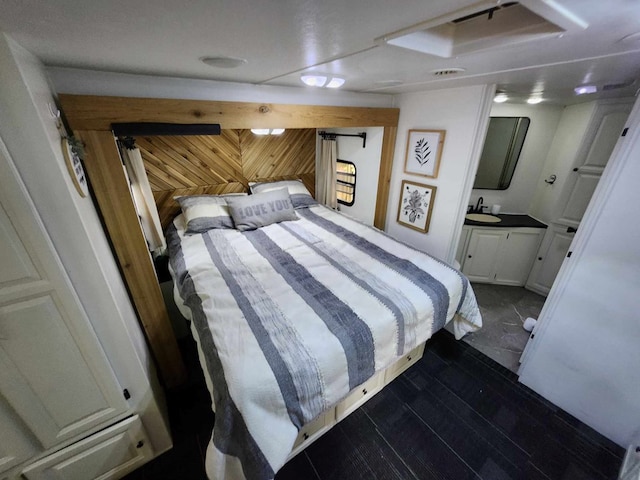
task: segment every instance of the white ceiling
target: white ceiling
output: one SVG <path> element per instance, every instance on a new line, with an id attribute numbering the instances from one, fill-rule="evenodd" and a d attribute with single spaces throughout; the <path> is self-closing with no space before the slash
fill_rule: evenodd
<path id="1" fill-rule="evenodd" d="M 584 83 L 629 85 L 597 96 L 632 96 L 640 86 L 640 37 L 634 41 L 621 41 L 624 37 L 640 32 L 640 0 L 538 0 L 539 4 L 554 4 L 576 16 L 589 26 L 583 30 L 450 58 L 443 58 L 378 43 L 374 39 L 477 3 L 469 0 L 261 0 L 191 0 L 184 2 L 165 0 L 1 0 L 0 5 L 0 29 L 49 65 L 108 71 L 207 79 L 268 85 L 301 86 L 299 77 L 302 72 L 314 71 L 338 74 L 348 79 L 343 89 L 359 92 L 398 93 L 493 82 L 521 101 L 534 91 L 542 91 L 546 102 L 569 103 L 596 98 L 590 95 L 578 99 L 572 95 L 573 87 Z M 202 63 L 199 58 L 218 55 L 245 58 L 248 64 L 235 69 L 213 68 Z M 460 66 L 464 72 L 448 77 L 436 77 L 432 70 Z M 385 81 L 401 81 L 402 85 L 388 86 Z"/>

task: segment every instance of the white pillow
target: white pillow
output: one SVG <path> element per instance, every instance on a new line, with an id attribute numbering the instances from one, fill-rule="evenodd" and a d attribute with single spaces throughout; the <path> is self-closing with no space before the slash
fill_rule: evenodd
<path id="1" fill-rule="evenodd" d="M 264 182 L 249 182 L 249 186 L 252 193 L 262 193 L 285 187 L 287 188 L 294 208 L 305 208 L 314 205 L 318 203 L 312 196 L 301 180 L 282 180 L 284 181 Z"/>

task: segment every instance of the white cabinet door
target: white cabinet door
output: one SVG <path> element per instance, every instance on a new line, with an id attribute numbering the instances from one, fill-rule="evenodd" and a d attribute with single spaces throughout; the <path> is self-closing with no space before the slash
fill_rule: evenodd
<path id="1" fill-rule="evenodd" d="M 575 234 L 567 231 L 567 227 L 563 225 L 551 224 L 549 227 L 541 244 L 533 267 L 527 281 L 526 288 L 546 296 L 549 292 L 553 284 L 559 270 L 569 250 L 572 241 Z"/>
<path id="2" fill-rule="evenodd" d="M 128 405 L 81 304 L 3 143 L 0 140 L 0 244 L 3 253 L 0 257 L 0 398 L 5 399 L 7 405 L 45 450 L 99 426 L 127 410 Z"/>
<path id="3" fill-rule="evenodd" d="M 503 240 L 506 238 L 507 233 L 498 228 L 488 229 L 483 229 L 473 228 L 471 233 L 462 271 L 471 281 L 488 282 L 493 282 L 495 274 L 495 270 Z"/>
<path id="4" fill-rule="evenodd" d="M 506 237 L 503 242 L 496 268 L 494 282 L 498 284 L 520 286 L 525 285 L 541 241 L 543 230 L 538 228 L 519 228 L 508 232 Z"/>
<path id="5" fill-rule="evenodd" d="M 152 455 L 150 444 L 139 417 L 135 415 L 68 447 L 46 457 L 29 466 L 22 471 L 22 475 L 29 480 L 107 480 L 120 478 L 148 461 Z"/>
<path id="6" fill-rule="evenodd" d="M 31 457 L 37 450 L 35 445 L 30 441 L 19 420 L 13 414 L 11 410 L 0 396 L 0 478 L 2 478 L 1 474 Z"/>
<path id="7" fill-rule="evenodd" d="M 468 226 L 464 225 L 462 228 L 461 234 L 458 245 L 455 259 L 459 264 L 461 269 L 464 262 L 464 258 L 466 250 L 467 250 L 468 242 L 472 228 Z"/>

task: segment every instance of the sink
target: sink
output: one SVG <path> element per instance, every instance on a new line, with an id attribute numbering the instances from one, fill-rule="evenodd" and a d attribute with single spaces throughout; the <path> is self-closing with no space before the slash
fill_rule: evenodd
<path id="1" fill-rule="evenodd" d="M 467 214 L 465 218 L 472 221 L 486 223 L 496 223 L 501 222 L 501 218 L 492 215 L 486 214 L 479 214 L 473 213 L 475 214 Z"/>

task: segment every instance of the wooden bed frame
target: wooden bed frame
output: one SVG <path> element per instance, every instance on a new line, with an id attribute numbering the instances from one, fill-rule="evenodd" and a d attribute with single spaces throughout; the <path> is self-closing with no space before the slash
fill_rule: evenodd
<path id="1" fill-rule="evenodd" d="M 383 127 L 384 131 L 374 221 L 376 227 L 384 230 L 399 114 L 399 108 L 340 107 L 187 100 L 73 95 L 60 95 L 59 100 L 66 120 L 74 133 L 85 145 L 84 165 L 127 287 L 157 364 L 161 378 L 167 388 L 179 386 L 186 379 L 186 372 L 168 316 L 154 267 L 130 192 L 111 125 L 117 123 L 156 122 L 184 124 L 199 123 L 219 123 L 223 129 L 277 128 L 308 128 Z"/>

